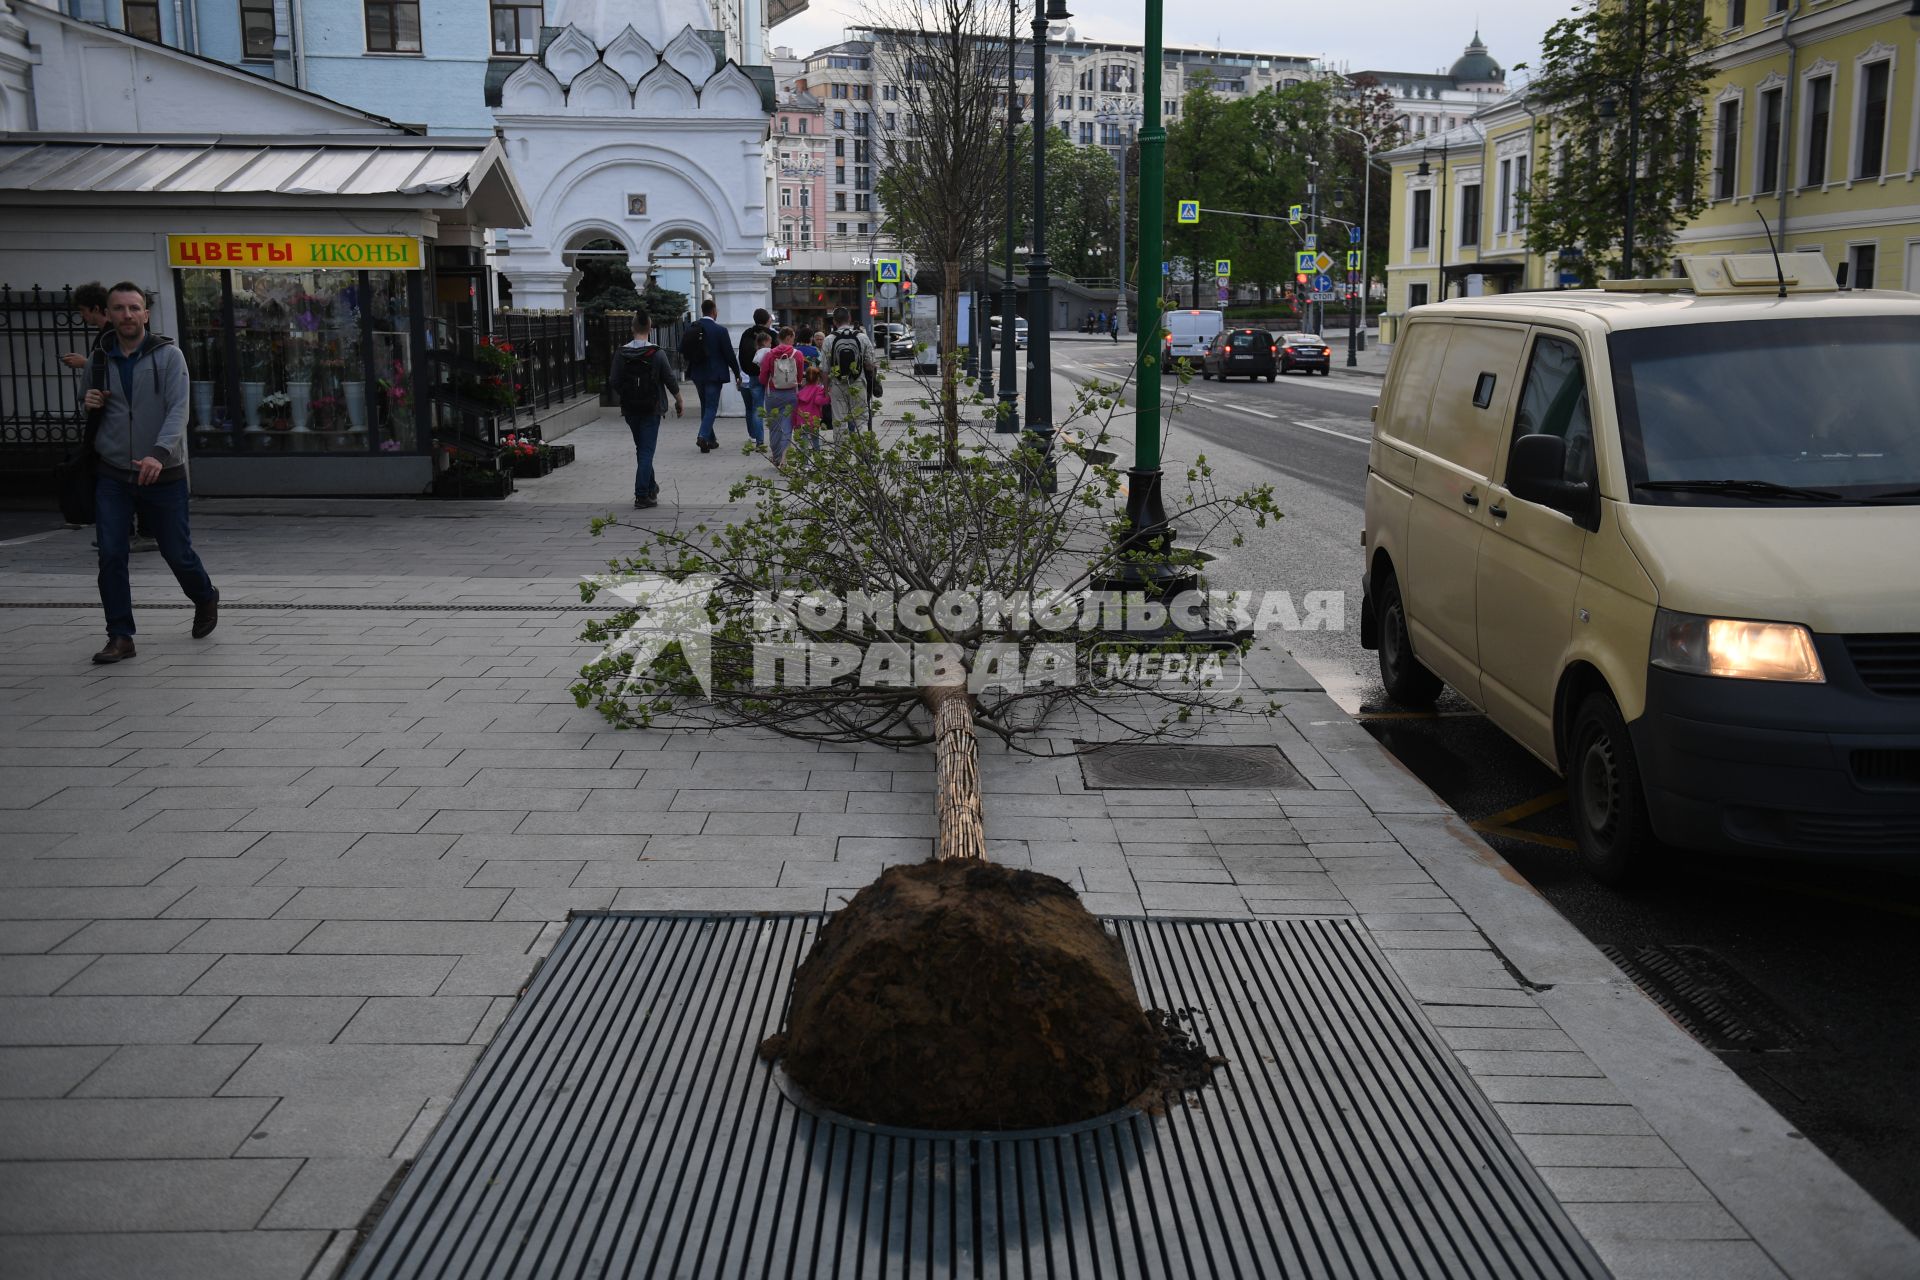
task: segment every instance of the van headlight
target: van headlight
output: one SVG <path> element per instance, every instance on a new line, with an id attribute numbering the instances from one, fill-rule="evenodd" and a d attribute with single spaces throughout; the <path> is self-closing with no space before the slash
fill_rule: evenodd
<path id="1" fill-rule="evenodd" d="M 1824 673 L 1809 630 L 1801 624 L 1706 617 L 1661 608 L 1656 611 L 1650 657 L 1652 665 L 1691 674 L 1774 681 L 1824 683 Z"/>

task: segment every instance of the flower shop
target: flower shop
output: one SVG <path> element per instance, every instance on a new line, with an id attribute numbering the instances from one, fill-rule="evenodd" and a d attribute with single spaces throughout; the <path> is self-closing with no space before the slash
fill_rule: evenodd
<path id="1" fill-rule="evenodd" d="M 384 134 L 198 138 L 42 134 L 0 140 L 0 275 L 16 285 L 130 279 L 156 293 L 150 327 L 179 341 L 190 368 L 189 451 L 194 492 L 209 495 L 415 495 L 434 487 L 438 436 L 471 435 L 475 411 L 512 417 L 535 363 L 502 337 L 485 352 L 471 350 L 471 317 L 452 314 L 436 275 L 437 263 L 480 263 L 492 229 L 527 225 L 527 207 L 496 139 Z M 485 300 L 488 290 L 457 279 L 457 293 Z M 497 442 L 501 431 L 488 419 L 485 433 Z"/>

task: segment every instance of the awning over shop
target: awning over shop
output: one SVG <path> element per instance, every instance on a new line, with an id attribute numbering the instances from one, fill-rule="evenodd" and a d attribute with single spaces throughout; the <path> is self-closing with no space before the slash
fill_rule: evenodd
<path id="1" fill-rule="evenodd" d="M 238 136 L 185 137 L 23 134 L 0 134 L 0 189 L 11 203 L 68 204 L 77 196 L 138 198 L 143 205 L 286 208 L 293 202 L 345 207 L 407 207 L 459 212 L 458 221 L 491 228 L 520 228 L 530 223 L 527 201 L 511 174 L 498 139 L 377 135 L 293 139 Z"/>

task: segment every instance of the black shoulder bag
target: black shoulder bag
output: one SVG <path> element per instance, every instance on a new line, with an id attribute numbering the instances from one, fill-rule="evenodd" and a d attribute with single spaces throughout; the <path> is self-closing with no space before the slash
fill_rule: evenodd
<path id="1" fill-rule="evenodd" d="M 104 412 L 104 407 L 85 410 L 85 425 L 79 447 L 55 468 L 56 490 L 63 518 L 68 524 L 79 525 L 93 524 L 96 518 L 95 497 L 97 466 L 95 442 Z M 89 353 L 89 390 L 103 390 L 106 382 L 108 359 L 97 347 Z"/>

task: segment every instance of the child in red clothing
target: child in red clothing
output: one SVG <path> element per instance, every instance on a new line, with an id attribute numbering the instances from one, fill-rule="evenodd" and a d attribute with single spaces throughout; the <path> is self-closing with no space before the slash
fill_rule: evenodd
<path id="1" fill-rule="evenodd" d="M 818 447 L 819 435 L 829 404 L 829 388 L 822 371 L 817 364 L 810 364 L 805 373 L 798 394 L 795 440 L 809 447 Z"/>

